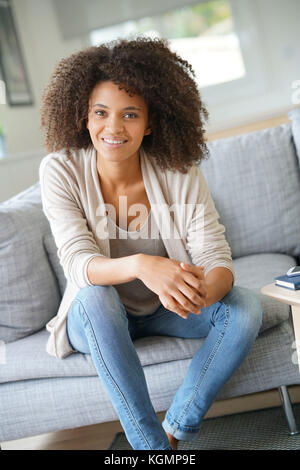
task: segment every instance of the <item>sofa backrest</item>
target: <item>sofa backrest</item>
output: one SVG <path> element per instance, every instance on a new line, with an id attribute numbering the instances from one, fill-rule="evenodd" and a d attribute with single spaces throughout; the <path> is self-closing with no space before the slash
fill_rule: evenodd
<path id="1" fill-rule="evenodd" d="M 288 115 L 291 121 L 292 131 L 292 135 L 293 141 L 297 155 L 298 161 L 300 164 L 300 108 L 295 108 L 288 113 Z"/>
<path id="2" fill-rule="evenodd" d="M 42 211 L 40 185 L 36 184 L 5 202 L 0 204 L 0 337 L 0 341 L 11 342 L 36 332 L 44 327 L 47 322 L 56 315 L 61 298 L 61 291 L 64 287 L 59 285 L 58 272 L 53 271 L 58 261 L 56 250 L 48 221 Z"/>
<path id="3" fill-rule="evenodd" d="M 200 167 L 206 179 L 220 217 L 220 221 L 226 228 L 225 235 L 232 251 L 232 258 L 261 253 L 283 253 L 298 257 L 300 253 L 300 185 L 299 160 L 300 150 L 300 109 L 295 109 L 288 114 L 292 122 L 271 128 L 225 139 L 208 142 L 210 158 L 202 162 Z"/>
<path id="4" fill-rule="evenodd" d="M 300 255 L 300 176 L 299 172 L 300 138 L 300 109 L 296 109 L 288 114 L 292 122 L 280 126 L 231 138 L 209 142 L 210 158 L 200 164 L 220 216 L 220 221 L 226 228 L 225 234 L 231 248 L 233 258 L 260 253 L 285 253 L 296 257 Z M 57 255 L 57 249 L 47 220 L 42 209 L 40 186 L 38 181 L 36 184 L 5 202 L 0 204 L 0 340 L 7 342 L 14 341 L 38 331 L 56 314 L 66 285 L 66 280 Z"/>

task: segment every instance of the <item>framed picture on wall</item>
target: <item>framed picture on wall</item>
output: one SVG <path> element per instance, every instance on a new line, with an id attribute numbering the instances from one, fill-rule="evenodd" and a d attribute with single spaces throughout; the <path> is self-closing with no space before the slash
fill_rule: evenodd
<path id="1" fill-rule="evenodd" d="M 26 71 L 23 57 L 17 33 L 12 10 L 10 0 L 0 0 L 0 67 L 1 71 L 0 75 L 5 83 L 7 99 L 7 104 L 11 106 L 29 105 L 33 105 L 33 97 Z"/>

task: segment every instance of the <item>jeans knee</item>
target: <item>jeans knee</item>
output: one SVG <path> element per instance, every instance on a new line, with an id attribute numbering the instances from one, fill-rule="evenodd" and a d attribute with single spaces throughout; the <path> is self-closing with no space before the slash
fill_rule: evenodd
<path id="1" fill-rule="evenodd" d="M 105 286 L 99 285 L 94 285 L 92 286 L 88 286 L 81 288 L 77 294 L 76 299 L 82 304 L 84 308 L 90 312 L 97 312 L 97 315 L 99 315 L 103 312 L 111 314 L 113 313 L 118 314 L 118 313 L 122 314 L 126 313 L 126 311 L 115 288 L 109 285 Z"/>
<path id="2" fill-rule="evenodd" d="M 107 291 L 111 286 L 93 285 L 89 285 L 80 289 L 77 294 L 76 298 L 82 302 L 84 303 L 85 302 L 91 298 L 99 297 L 102 298 L 108 293 Z"/>
<path id="3" fill-rule="evenodd" d="M 260 329 L 262 322 L 263 310 L 260 298 L 255 292 L 247 288 L 236 286 L 234 286 L 231 292 L 221 300 L 230 307 L 230 315 L 235 317 L 231 319 L 236 322 L 238 328 L 246 335 L 256 337 Z"/>

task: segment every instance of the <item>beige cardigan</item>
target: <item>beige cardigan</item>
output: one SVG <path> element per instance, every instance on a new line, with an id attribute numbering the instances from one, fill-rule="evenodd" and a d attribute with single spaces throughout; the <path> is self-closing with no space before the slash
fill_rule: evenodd
<path id="1" fill-rule="evenodd" d="M 69 343 L 66 328 L 66 318 L 71 305 L 79 289 L 91 284 L 88 279 L 86 270 L 88 262 L 93 258 L 99 256 L 110 257 L 110 249 L 106 226 L 107 222 L 98 174 L 95 148 L 85 150 L 74 151 L 71 158 L 67 157 L 63 151 L 50 154 L 42 159 L 39 172 L 43 210 L 49 222 L 58 249 L 57 253 L 67 281 L 66 288 L 57 315 L 49 321 L 46 327 L 50 333 L 46 352 L 58 358 L 63 358 L 74 352 Z M 168 170 L 162 171 L 151 157 L 141 147 L 140 154 L 140 164 L 146 192 L 151 206 L 151 211 L 161 234 L 169 258 L 205 267 L 205 275 L 214 267 L 221 266 L 226 267 L 234 274 L 230 248 L 224 236 L 225 228 L 218 221 L 219 215 L 216 209 L 204 177 L 198 166 L 193 165 L 186 174 Z"/>

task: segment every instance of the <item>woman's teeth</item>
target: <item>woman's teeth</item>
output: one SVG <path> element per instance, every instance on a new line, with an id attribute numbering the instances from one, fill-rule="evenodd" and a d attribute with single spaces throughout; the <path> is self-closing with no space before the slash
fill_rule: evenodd
<path id="1" fill-rule="evenodd" d="M 104 137 L 103 141 L 104 139 L 104 142 L 111 144 L 119 144 L 127 142 L 125 141 L 127 140 L 116 141 L 118 140 L 105 139 Z"/>

